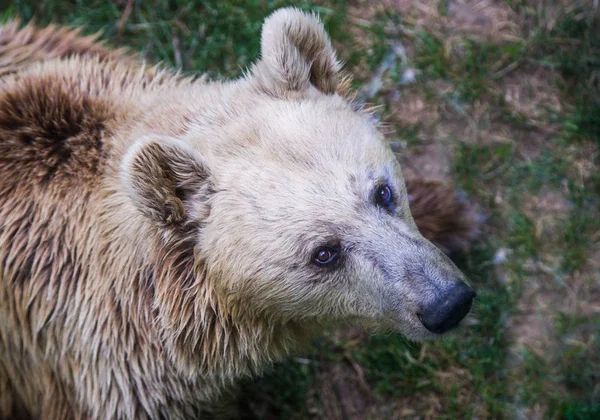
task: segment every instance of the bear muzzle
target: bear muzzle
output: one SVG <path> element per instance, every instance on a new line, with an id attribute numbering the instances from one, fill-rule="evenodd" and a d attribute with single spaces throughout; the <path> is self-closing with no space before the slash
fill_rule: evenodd
<path id="1" fill-rule="evenodd" d="M 471 308 L 473 300 L 476 296 L 476 292 L 469 287 L 465 283 L 461 282 L 455 285 L 445 294 L 419 311 L 417 316 L 425 328 L 429 331 L 436 334 L 442 334 L 456 327 L 460 322 L 469 312 Z"/>

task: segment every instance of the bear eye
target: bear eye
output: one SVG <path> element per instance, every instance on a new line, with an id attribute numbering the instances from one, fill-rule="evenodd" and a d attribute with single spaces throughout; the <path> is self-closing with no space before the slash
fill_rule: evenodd
<path id="1" fill-rule="evenodd" d="M 315 252 L 313 256 L 313 260 L 316 264 L 321 266 L 328 265 L 336 261 L 338 257 L 338 251 L 330 247 L 319 247 Z"/>
<path id="2" fill-rule="evenodd" d="M 386 184 L 377 187 L 374 198 L 376 204 L 385 207 L 389 207 L 393 200 L 393 195 L 390 187 Z"/>

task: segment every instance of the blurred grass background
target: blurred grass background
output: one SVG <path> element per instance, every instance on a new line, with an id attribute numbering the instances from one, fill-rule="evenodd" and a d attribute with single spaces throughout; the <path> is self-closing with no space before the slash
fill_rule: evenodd
<path id="1" fill-rule="evenodd" d="M 42 24 L 51 22 L 84 27 L 85 34 L 101 31 L 107 43 L 141 52 L 146 59 L 191 73 L 206 73 L 215 78 L 236 77 L 258 57 L 261 21 L 272 11 L 287 4 L 320 13 L 363 101 L 382 105 L 381 117 L 389 129 L 387 135 L 406 173 L 454 183 L 478 204 L 487 218 L 481 240 L 459 262 L 479 291 L 473 319 L 459 333 L 438 342 L 419 345 L 407 342 L 398 335 L 371 336 L 361 331 L 332 331 L 316 340 L 310 353 L 278 365 L 273 371 L 246 386 L 242 404 L 250 418 L 273 419 L 517 418 L 586 419 L 600 418 L 600 76 L 600 23 L 598 1 L 503 0 L 343 1 L 129 0 L 105 1 L 94 0 L 15 0 L 0 8 L 0 22 L 16 16 Z"/>

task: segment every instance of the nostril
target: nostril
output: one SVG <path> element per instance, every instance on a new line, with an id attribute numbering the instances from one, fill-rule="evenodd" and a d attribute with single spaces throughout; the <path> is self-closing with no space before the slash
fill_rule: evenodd
<path id="1" fill-rule="evenodd" d="M 437 334 L 443 333 L 457 326 L 470 310 L 476 293 L 462 282 L 449 291 L 443 298 L 435 302 L 419 312 L 417 316 L 422 323 L 428 330 Z"/>

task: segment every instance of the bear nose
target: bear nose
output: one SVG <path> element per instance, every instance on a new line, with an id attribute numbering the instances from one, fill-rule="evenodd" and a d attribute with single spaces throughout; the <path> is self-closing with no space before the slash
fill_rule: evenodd
<path id="1" fill-rule="evenodd" d="M 457 326 L 471 309 L 473 299 L 477 294 L 465 284 L 461 282 L 453 287 L 443 298 L 439 299 L 416 315 L 422 323 L 429 331 L 437 334 L 441 334 Z"/>

